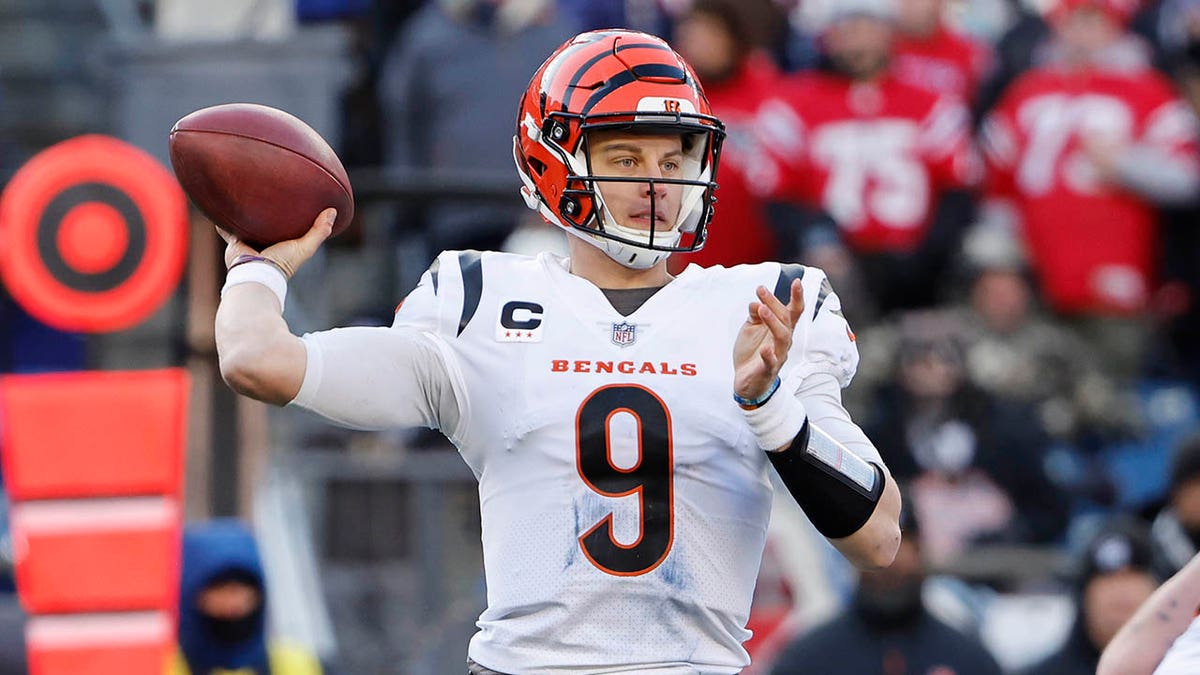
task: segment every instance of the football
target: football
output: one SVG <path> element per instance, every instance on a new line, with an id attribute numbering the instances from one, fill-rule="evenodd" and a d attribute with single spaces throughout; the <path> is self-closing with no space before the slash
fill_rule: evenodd
<path id="1" fill-rule="evenodd" d="M 236 234 L 255 249 L 301 236 L 310 229 L 318 213 L 331 206 L 338 211 L 332 234 L 342 232 L 352 220 L 354 209 L 353 190 L 341 162 L 327 142 L 313 129 L 293 115 L 271 107 L 241 102 L 204 108 L 181 118 L 169 134 L 169 156 L 177 178 L 194 204 L 217 225 Z"/>

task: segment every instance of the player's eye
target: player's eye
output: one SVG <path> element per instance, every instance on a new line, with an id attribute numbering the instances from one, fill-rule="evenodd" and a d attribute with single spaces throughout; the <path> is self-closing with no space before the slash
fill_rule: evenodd
<path id="1" fill-rule="evenodd" d="M 663 173 L 676 173 L 680 167 L 678 163 L 674 161 L 668 161 L 663 163 L 662 167 Z"/>
<path id="2" fill-rule="evenodd" d="M 636 166 L 636 162 L 633 158 L 627 157 L 623 157 L 617 159 L 615 163 L 618 167 L 628 169 L 634 168 Z"/>

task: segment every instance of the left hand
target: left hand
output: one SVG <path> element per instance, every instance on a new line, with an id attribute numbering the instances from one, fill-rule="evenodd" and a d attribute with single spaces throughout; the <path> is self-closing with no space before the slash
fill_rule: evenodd
<path id="1" fill-rule="evenodd" d="M 790 290 L 790 300 L 786 306 L 763 285 L 755 289 L 758 300 L 749 304 L 749 316 L 741 328 L 736 339 L 733 352 L 734 373 L 734 391 L 739 396 L 750 399 L 757 399 L 767 392 L 785 362 L 792 343 L 794 327 L 805 310 L 801 280 L 793 280 Z"/>

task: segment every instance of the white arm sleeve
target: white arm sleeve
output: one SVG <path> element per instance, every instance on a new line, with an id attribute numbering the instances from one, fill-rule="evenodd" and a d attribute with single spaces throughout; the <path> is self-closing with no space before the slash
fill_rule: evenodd
<path id="1" fill-rule="evenodd" d="M 307 351 L 307 366 L 300 392 L 289 404 L 311 411 L 336 424 L 352 428 L 374 430 L 395 427 L 426 427 L 440 429 L 448 436 L 453 436 L 460 419 L 460 409 L 436 336 L 410 327 L 352 327 L 307 334 L 302 337 Z"/>
<path id="2" fill-rule="evenodd" d="M 832 373 L 815 373 L 802 381 L 795 395 L 801 400 L 807 413 L 810 424 L 820 429 L 864 460 L 885 465 L 878 451 L 866 435 L 853 421 L 841 402 L 841 388 L 838 380 Z"/>

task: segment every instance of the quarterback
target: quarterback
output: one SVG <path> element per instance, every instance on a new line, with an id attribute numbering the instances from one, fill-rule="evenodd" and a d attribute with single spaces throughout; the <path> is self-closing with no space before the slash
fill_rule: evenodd
<path id="1" fill-rule="evenodd" d="M 468 251 L 443 251 L 400 306 L 390 327 L 352 327 L 294 336 L 281 316 L 288 274 L 311 256 L 331 230 L 333 210 L 322 212 L 304 237 L 255 251 L 225 232 L 229 270 L 215 326 L 222 373 L 232 389 L 259 400 L 304 408 L 340 425 L 366 429 L 419 425 L 441 429 L 478 477 L 488 601 L 467 651 L 471 673 L 736 673 L 748 665 L 746 624 L 770 514 L 772 465 L 813 524 L 854 564 L 865 569 L 889 565 L 899 545 L 899 491 L 874 447 L 842 408 L 840 392 L 855 372 L 858 354 L 838 299 L 820 269 L 774 263 L 667 273 L 667 256 L 702 247 L 712 213 L 723 131 L 690 67 L 660 39 L 637 32 L 610 30 L 580 34 L 559 48 L 536 72 L 519 105 L 513 151 L 526 204 L 569 234 L 569 258 Z"/>

